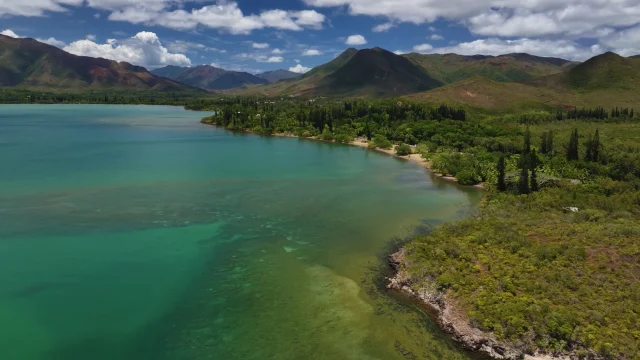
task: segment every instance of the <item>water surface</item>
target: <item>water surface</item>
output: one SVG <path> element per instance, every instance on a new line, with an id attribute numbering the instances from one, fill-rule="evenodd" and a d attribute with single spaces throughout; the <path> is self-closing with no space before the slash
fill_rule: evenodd
<path id="1" fill-rule="evenodd" d="M 170 107 L 133 106 L 21 105 L 0 107 L 0 347 L 4 359 L 132 359 L 465 359 L 470 357 L 449 341 L 421 311 L 397 301 L 376 286 L 376 271 L 390 238 L 407 236 L 419 226 L 435 224 L 462 216 L 481 196 L 480 192 L 430 178 L 420 166 L 359 148 L 295 139 L 239 135 L 198 123 L 203 114 Z"/>

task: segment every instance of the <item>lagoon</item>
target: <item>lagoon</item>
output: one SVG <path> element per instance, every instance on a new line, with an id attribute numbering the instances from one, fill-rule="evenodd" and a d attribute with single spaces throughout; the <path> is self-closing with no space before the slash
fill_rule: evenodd
<path id="1" fill-rule="evenodd" d="M 391 239 L 405 237 L 424 228 L 467 215 L 482 197 L 478 189 L 461 187 L 430 176 L 419 165 L 355 147 L 306 140 L 237 134 L 198 123 L 203 114 L 174 107 L 85 105 L 1 105 L 0 110 L 0 345 L 4 359 L 38 360 L 99 359 L 167 359 L 466 359 L 471 358 L 443 334 L 424 312 L 395 295 L 381 290 L 379 280 Z"/>

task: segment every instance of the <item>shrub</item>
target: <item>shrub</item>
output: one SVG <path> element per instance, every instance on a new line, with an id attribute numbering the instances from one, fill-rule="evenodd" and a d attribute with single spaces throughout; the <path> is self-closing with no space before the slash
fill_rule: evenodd
<path id="1" fill-rule="evenodd" d="M 332 132 L 330 131 L 329 127 L 325 125 L 325 127 L 322 133 L 322 136 L 323 140 L 329 141 L 333 141 L 334 140 L 334 136 Z"/>
<path id="2" fill-rule="evenodd" d="M 476 175 L 472 172 L 468 170 L 463 170 L 459 172 L 458 172 L 456 176 L 456 179 L 459 184 L 464 185 L 474 185 L 479 183 L 480 181 Z"/>
<path id="3" fill-rule="evenodd" d="M 373 143 L 374 143 L 376 148 L 377 147 L 383 149 L 390 149 L 392 148 L 392 144 L 387 138 L 382 135 L 375 135 L 373 139 Z"/>
<path id="4" fill-rule="evenodd" d="M 353 137 L 347 134 L 337 134 L 334 136 L 334 140 L 337 142 L 342 143 L 348 143 L 352 141 L 353 141 Z"/>
<path id="5" fill-rule="evenodd" d="M 395 150 L 397 155 L 402 156 L 406 156 L 411 154 L 412 152 L 412 150 L 410 146 L 406 144 L 402 144 L 395 148 Z"/>

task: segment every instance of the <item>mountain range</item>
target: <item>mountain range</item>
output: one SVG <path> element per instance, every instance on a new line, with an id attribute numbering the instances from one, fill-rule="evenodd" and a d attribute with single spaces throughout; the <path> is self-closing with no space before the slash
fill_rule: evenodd
<path id="1" fill-rule="evenodd" d="M 626 58 L 610 52 L 596 56 L 582 63 L 557 58 L 541 57 L 520 53 L 496 56 L 444 54 L 425 55 L 414 53 L 400 55 L 378 48 L 361 50 L 349 49 L 330 62 L 315 68 L 299 79 L 258 86 L 252 86 L 235 90 L 235 94 L 260 94 L 270 96 L 288 96 L 381 97 L 401 97 L 408 100 L 450 104 L 460 106 L 503 111 L 530 108 L 578 107 L 603 105 L 630 106 L 640 101 L 640 57 Z"/>
<path id="2" fill-rule="evenodd" d="M 0 35 L 0 86 L 17 86 L 35 89 L 71 90 L 88 89 L 103 90 L 107 89 L 120 90 L 179 92 L 201 92 L 203 91 L 172 80 L 153 75 L 144 68 L 124 62 L 120 62 L 104 59 L 72 55 L 56 47 L 45 44 L 32 39 L 23 38 L 19 39 Z"/>
<path id="3" fill-rule="evenodd" d="M 468 56 L 453 54 L 438 54 L 426 55 L 415 53 L 399 55 L 380 48 L 358 50 L 350 48 L 328 63 L 314 68 L 299 79 L 240 90 L 239 92 L 258 92 L 267 95 L 300 95 L 304 96 L 323 95 L 377 97 L 398 96 L 430 90 L 460 81 L 480 76 L 499 82 L 518 82 L 532 80 L 540 77 L 563 72 L 579 64 L 564 59 L 540 57 L 527 54 L 510 54 L 498 56 L 486 56 L 482 55 Z"/>
<path id="4" fill-rule="evenodd" d="M 155 75 L 165 77 L 192 86 L 208 90 L 225 90 L 242 87 L 247 85 L 264 84 L 275 82 L 285 79 L 297 78 L 299 74 L 284 70 L 277 70 L 255 75 L 245 72 L 230 71 L 221 69 L 210 65 L 201 65 L 194 67 L 188 67 L 168 66 L 150 71 Z"/>
<path id="5" fill-rule="evenodd" d="M 556 58 L 540 57 L 521 53 L 496 56 L 443 54 L 420 54 L 414 53 L 399 55 L 380 48 L 358 50 L 349 48 L 330 62 L 314 68 L 302 76 L 283 69 L 256 75 L 243 72 L 229 71 L 206 65 L 185 68 L 174 66 L 168 66 L 151 71 L 123 62 L 74 55 L 32 39 L 16 39 L 0 35 L 0 86 L 16 86 L 25 88 L 76 91 L 85 89 L 144 90 L 172 92 L 185 91 L 225 90 L 232 94 L 255 94 L 268 96 L 339 97 L 399 97 L 404 99 L 503 111 L 527 108 L 545 108 L 595 106 L 631 106 L 640 102 L 640 56 L 624 57 L 610 52 L 596 56 L 582 63 Z"/>

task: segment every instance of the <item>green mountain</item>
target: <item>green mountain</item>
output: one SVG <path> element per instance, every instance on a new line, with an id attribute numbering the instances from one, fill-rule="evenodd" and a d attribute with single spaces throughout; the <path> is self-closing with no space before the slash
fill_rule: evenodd
<path id="1" fill-rule="evenodd" d="M 571 88 L 589 91 L 607 89 L 614 89 L 640 91 L 640 60 L 623 57 L 611 52 L 608 52 L 604 54 L 596 56 L 562 74 L 557 77 L 564 85 Z"/>
<path id="2" fill-rule="evenodd" d="M 164 76 L 188 85 L 208 90 L 224 90 L 242 87 L 246 85 L 257 84 L 265 84 L 269 81 L 245 72 L 237 72 L 225 70 L 208 65 L 199 65 L 201 66 L 181 68 L 173 66 L 169 66 L 153 70 L 152 73 L 160 76 Z"/>
<path id="3" fill-rule="evenodd" d="M 155 76 L 142 67 L 132 65 L 128 63 L 96 58 L 72 55 L 56 47 L 41 43 L 33 39 L 18 39 L 0 35 L 0 86 L 18 86 L 26 88 L 55 90 L 108 89 L 158 91 L 201 91 L 172 80 Z"/>
<path id="4" fill-rule="evenodd" d="M 521 82 L 548 75 L 558 73 L 575 64 L 563 59 L 539 57 L 527 54 L 518 53 L 495 56 L 485 56 L 481 55 L 467 56 L 452 54 L 430 54 L 426 55 L 411 53 L 404 56 L 419 65 L 432 77 L 447 84 L 462 80 L 480 76 L 493 80 L 503 82 Z"/>
<path id="5" fill-rule="evenodd" d="M 567 67 L 563 72 L 520 83 L 514 82 L 501 82 L 481 77 L 466 79 L 429 91 L 405 96 L 409 100 L 429 102 L 434 104 L 443 103 L 474 108 L 501 111 L 508 111 L 535 108 L 551 109 L 556 108 L 591 107 L 601 106 L 610 107 L 616 106 L 627 107 L 637 106 L 640 101 L 640 84 L 635 80 L 640 78 L 640 59 L 625 58 L 613 53 L 606 53 L 590 59 L 580 64 Z"/>
<path id="6" fill-rule="evenodd" d="M 271 83 L 280 81 L 285 80 L 294 79 L 299 77 L 302 75 L 286 70 L 276 70 L 262 73 L 257 75 L 256 76 Z"/>
<path id="7" fill-rule="evenodd" d="M 344 65 L 327 75 L 320 89 L 321 92 L 334 92 L 353 95 L 374 96 L 394 96 L 432 89 L 444 84 L 433 78 L 421 68 L 406 58 L 380 48 L 359 50 Z"/>
<path id="8" fill-rule="evenodd" d="M 182 67 L 173 65 L 169 65 L 164 67 L 156 69 L 155 69 L 151 71 L 154 75 L 168 78 L 173 79 L 177 78 L 179 75 L 183 73 L 189 69 L 189 67 Z"/>
<path id="9" fill-rule="evenodd" d="M 375 97 L 397 96 L 422 91 L 436 87 L 441 86 L 441 82 L 432 78 L 419 66 L 410 60 L 380 48 L 359 50 L 349 49 L 330 62 L 313 69 L 298 79 L 290 80 L 264 86 L 250 87 L 236 93 L 258 93 L 270 96 L 282 95 L 313 96 L 319 95 L 324 96 Z"/>

